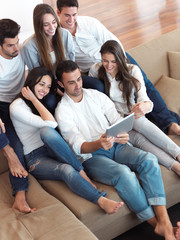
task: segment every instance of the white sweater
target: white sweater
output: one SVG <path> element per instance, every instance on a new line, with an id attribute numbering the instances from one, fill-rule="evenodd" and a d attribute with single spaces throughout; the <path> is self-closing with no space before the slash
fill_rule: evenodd
<path id="1" fill-rule="evenodd" d="M 20 98 L 17 99 L 11 103 L 10 108 L 10 116 L 18 136 L 23 145 L 24 153 L 25 155 L 38 148 L 44 145 L 40 137 L 40 129 L 45 126 L 50 126 L 48 127 L 56 128 L 57 124 L 56 122 L 50 121 L 44 121 L 40 116 L 33 114 L 31 110 L 24 101 Z"/>

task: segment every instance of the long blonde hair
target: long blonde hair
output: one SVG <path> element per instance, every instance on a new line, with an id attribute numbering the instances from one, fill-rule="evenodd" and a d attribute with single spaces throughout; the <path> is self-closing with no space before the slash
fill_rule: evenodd
<path id="1" fill-rule="evenodd" d="M 38 4 L 34 9 L 33 16 L 33 20 L 35 35 L 36 40 L 39 52 L 41 57 L 42 65 L 43 66 L 50 70 L 51 72 L 55 73 L 56 66 L 60 61 L 64 61 L 65 59 L 64 48 L 61 35 L 60 25 L 59 20 L 56 14 L 49 4 Z M 43 16 L 46 14 L 52 14 L 56 20 L 57 24 L 57 28 L 55 34 L 52 39 L 52 45 L 55 53 L 56 59 L 56 61 L 55 66 L 53 66 L 50 55 L 48 51 L 48 40 L 43 28 Z"/>

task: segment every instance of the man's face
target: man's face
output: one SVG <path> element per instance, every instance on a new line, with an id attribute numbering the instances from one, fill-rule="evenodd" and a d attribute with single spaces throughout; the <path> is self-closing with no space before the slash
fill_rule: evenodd
<path id="1" fill-rule="evenodd" d="M 7 59 L 11 59 L 17 56 L 19 52 L 19 45 L 18 47 L 19 40 L 18 35 L 14 38 L 5 38 L 4 42 L 2 46 L 0 46 L 0 55 L 5 58 Z"/>
<path id="2" fill-rule="evenodd" d="M 80 101 L 82 98 L 82 79 L 81 74 L 79 69 L 76 69 L 75 71 L 67 73 L 64 72 L 62 76 L 63 83 L 62 81 L 61 85 L 65 90 L 65 91 L 69 97 L 71 97 L 76 103 L 76 101 Z"/>
<path id="3" fill-rule="evenodd" d="M 60 13 L 58 10 L 57 12 L 60 19 L 60 23 L 62 27 L 67 29 L 70 30 L 74 29 L 76 26 L 77 16 L 78 8 L 76 7 L 63 7 Z"/>

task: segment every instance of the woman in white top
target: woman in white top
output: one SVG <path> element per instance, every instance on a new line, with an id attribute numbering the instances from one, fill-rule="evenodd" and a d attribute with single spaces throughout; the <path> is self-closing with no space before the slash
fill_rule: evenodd
<path id="1" fill-rule="evenodd" d="M 10 104 L 10 116 L 18 136 L 22 143 L 26 161 L 29 172 L 38 179 L 51 180 L 60 180 L 65 182 L 70 188 L 73 191 L 77 194 L 98 205 L 108 213 L 114 213 L 124 204 L 121 202 L 116 202 L 105 198 L 106 192 L 99 192 L 96 187 L 87 176 L 83 169 L 82 164 L 77 159 L 67 144 L 56 130 L 57 124 L 52 114 L 44 107 L 43 100 L 45 96 L 49 93 L 49 91 L 54 89 L 53 83 L 53 75 L 48 69 L 41 67 L 36 67 L 28 75 L 26 82 L 21 92 L 14 101 Z M 49 129 L 49 141 L 48 145 L 42 141 L 43 137 L 43 128 L 45 128 L 47 134 L 47 126 Z"/>
<path id="2" fill-rule="evenodd" d="M 89 73 L 90 76 L 97 77 L 104 82 L 105 88 L 105 93 L 113 100 L 118 111 L 122 115 L 127 115 L 134 111 L 135 117 L 134 124 L 133 128 L 135 131 L 130 132 L 130 139 L 132 144 L 146 151 L 151 152 L 157 156 L 161 164 L 174 171 L 180 176 L 180 148 L 166 135 L 155 125 L 146 118 L 145 114 L 153 110 L 153 104 L 148 97 L 146 93 L 146 90 L 142 74 L 138 66 L 134 65 L 128 63 L 123 51 L 121 47 L 118 42 L 113 40 L 110 40 L 103 44 L 100 51 L 102 58 L 102 63 L 98 63 L 92 66 Z"/>

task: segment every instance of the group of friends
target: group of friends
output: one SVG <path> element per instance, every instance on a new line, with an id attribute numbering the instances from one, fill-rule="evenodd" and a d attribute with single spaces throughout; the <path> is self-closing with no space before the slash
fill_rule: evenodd
<path id="1" fill-rule="evenodd" d="M 20 26 L 11 19 L 0 19 L 0 147 L 8 161 L 10 172 L 10 180 L 15 200 L 12 207 L 26 213 L 37 211 L 35 206 L 29 206 L 26 200 L 26 193 L 28 189 L 28 171 L 38 179 L 64 181 L 72 191 L 84 198 L 98 205 L 108 214 L 116 213 L 125 203 L 137 216 L 142 221 L 146 221 L 154 227 L 154 231 L 168 240 L 180 240 L 180 221 L 174 228 L 169 218 L 166 207 L 166 198 L 159 163 L 171 170 L 180 176 L 180 148 L 166 134 L 180 135 L 180 116 L 169 110 L 158 92 L 142 70 L 131 56 L 125 52 L 120 41 L 96 19 L 88 16 L 78 16 L 78 0 L 57 0 L 57 15 L 48 4 L 40 4 L 35 7 L 33 14 L 34 33 L 19 47 L 19 36 Z M 135 116 L 133 130 L 128 133 L 119 134 L 115 137 L 106 137 L 106 128 L 132 112 Z M 92 180 L 113 186 L 124 202 L 117 202 L 107 198 L 105 191 L 100 192 Z M 135 173 L 139 176 L 138 180 Z"/>

